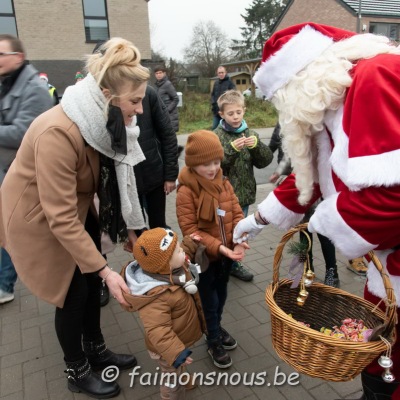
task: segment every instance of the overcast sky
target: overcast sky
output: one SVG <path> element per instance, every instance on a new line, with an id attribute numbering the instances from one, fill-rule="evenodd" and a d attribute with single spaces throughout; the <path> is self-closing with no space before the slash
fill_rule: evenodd
<path id="1" fill-rule="evenodd" d="M 249 8 L 253 0 L 150 0 L 148 3 L 149 11 L 151 38 L 152 48 L 156 51 L 162 51 L 163 55 L 179 60 L 183 60 L 183 48 L 189 45 L 192 36 L 193 26 L 200 21 L 207 21 L 211 20 L 227 35 L 229 39 L 241 39 L 241 32 L 239 28 L 245 26 L 244 20 L 240 14 L 245 14 L 245 8 Z"/>

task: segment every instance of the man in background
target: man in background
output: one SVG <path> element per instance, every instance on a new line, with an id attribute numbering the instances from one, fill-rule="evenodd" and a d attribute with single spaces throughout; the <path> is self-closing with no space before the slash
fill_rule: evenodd
<path id="1" fill-rule="evenodd" d="M 51 108 L 52 102 L 48 92 L 38 76 L 38 71 L 27 63 L 25 50 L 21 41 L 12 35 L 0 34 L 0 160 L 0 186 L 10 165 L 14 159 L 24 135 L 32 121 L 40 114 Z M 17 277 L 14 266 L 8 253 L 2 247 L 1 252 L 0 275 L 0 304 L 12 301 L 14 297 L 14 287 Z"/>
<path id="2" fill-rule="evenodd" d="M 218 99 L 222 94 L 231 89 L 236 90 L 236 87 L 227 74 L 226 68 L 220 65 L 217 70 L 218 80 L 215 81 L 211 94 L 211 107 L 213 115 L 213 121 L 211 130 L 215 130 L 218 126 L 221 119 L 219 112 L 220 111 L 217 102 Z"/>

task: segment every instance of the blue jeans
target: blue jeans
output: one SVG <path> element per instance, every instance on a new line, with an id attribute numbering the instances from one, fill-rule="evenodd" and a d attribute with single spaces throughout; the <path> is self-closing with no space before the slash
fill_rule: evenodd
<path id="1" fill-rule="evenodd" d="M 1 247 L 1 252 L 0 275 L 0 289 L 8 293 L 14 293 L 14 286 L 17 279 L 17 274 L 15 270 L 14 266 L 9 255 L 5 249 Z"/>
<path id="2" fill-rule="evenodd" d="M 224 260 L 220 260 L 210 263 L 208 269 L 204 272 L 200 274 L 200 280 L 198 286 L 199 293 L 201 300 L 208 332 L 207 340 L 209 341 L 218 340 L 220 333 L 220 324 L 221 322 L 223 309 L 227 298 L 227 288 L 232 260 L 224 258 Z"/>

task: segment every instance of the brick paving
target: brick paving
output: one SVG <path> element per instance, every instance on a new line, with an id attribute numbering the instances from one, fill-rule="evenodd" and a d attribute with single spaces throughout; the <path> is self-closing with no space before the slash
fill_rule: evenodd
<path id="1" fill-rule="evenodd" d="M 287 377 L 295 371 L 281 360 L 272 348 L 271 337 L 270 315 L 264 299 L 266 288 L 272 278 L 274 248 L 284 232 L 269 226 L 251 243 L 251 248 L 246 255 L 245 264 L 255 275 L 253 282 L 243 282 L 231 277 L 229 284 L 229 294 L 223 317 L 223 326 L 238 340 L 239 346 L 230 353 L 234 362 L 230 369 L 225 370 L 234 382 L 238 374 L 247 375 L 246 383 L 250 383 L 250 374 L 265 372 L 270 385 L 228 384 L 200 386 L 188 393 L 187 399 L 236 400 L 243 399 L 312 400 L 358 399 L 361 395 L 359 376 L 351 382 L 335 383 L 300 375 L 296 385 L 283 384 L 273 385 L 276 370 L 285 373 Z M 16 288 L 16 296 L 13 302 L 0 306 L 0 400 L 50 400 L 84 399 L 88 396 L 71 393 L 67 388 L 62 353 L 55 334 L 54 323 L 54 307 L 37 299 L 18 281 Z M 146 384 L 145 377 L 155 376 L 157 364 L 148 357 L 143 338 L 143 331 L 138 315 L 124 312 L 115 300 L 111 299 L 109 304 L 102 309 L 102 325 L 107 344 L 113 351 L 135 353 L 141 368 L 142 382 Z M 158 386 L 140 384 L 137 377 L 132 388 L 129 370 L 120 373 L 118 381 L 123 390 L 116 399 L 154 400 L 159 398 Z M 341 288 L 361 296 L 365 280 L 345 269 L 346 259 L 337 253 Z M 207 353 L 204 341 L 200 340 L 193 349 L 194 363 L 189 367 L 189 371 L 206 373 L 223 371 L 215 368 Z M 118 248 L 109 255 L 109 264 L 117 271 L 132 258 L 129 254 Z M 175 212 L 175 192 L 167 197 L 167 223 L 179 233 Z M 318 240 L 315 236 L 314 256 L 317 278 L 324 279 L 324 265 Z M 273 188 L 268 184 L 258 185 L 258 202 Z M 284 266 L 280 272 L 283 277 L 286 272 Z M 281 383 L 279 374 L 276 382 Z M 249 210 L 254 211 L 254 204 Z"/>

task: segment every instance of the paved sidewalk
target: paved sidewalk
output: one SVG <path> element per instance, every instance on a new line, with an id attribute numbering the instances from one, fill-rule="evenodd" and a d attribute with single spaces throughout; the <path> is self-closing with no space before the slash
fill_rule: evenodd
<path id="1" fill-rule="evenodd" d="M 227 372 L 234 383 L 239 374 L 247 374 L 246 383 L 251 381 L 251 373 L 267 372 L 267 380 L 272 385 L 203 385 L 188 393 L 188 399 L 239 400 L 244 399 L 311 400 L 357 399 L 361 396 L 359 378 L 347 383 L 333 383 L 300 375 L 297 385 L 282 384 L 278 386 L 273 384 L 277 369 L 288 376 L 295 371 L 279 359 L 272 347 L 270 338 L 271 332 L 269 312 L 265 303 L 265 289 L 272 279 L 272 263 L 275 247 L 283 233 L 269 225 L 253 242 L 244 262 L 255 275 L 254 282 L 246 283 L 231 277 L 228 299 L 223 318 L 223 325 L 238 341 L 239 347 L 230 353 L 235 364 Z M 63 358 L 54 330 L 54 308 L 36 298 L 18 281 L 15 300 L 11 303 L 0 306 L 0 400 L 86 399 L 86 395 L 70 393 L 67 389 Z M 154 400 L 159 398 L 157 386 L 145 384 L 155 377 L 156 363 L 150 359 L 145 348 L 141 324 L 136 314 L 131 314 L 122 310 L 115 300 L 111 299 L 110 303 L 102 309 L 102 320 L 103 332 L 109 347 L 114 351 L 135 353 L 141 368 L 142 386 L 135 377 L 133 388 L 128 371 L 122 372 L 118 380 L 123 390 L 117 399 Z M 345 268 L 346 260 L 338 254 L 340 281 L 343 289 L 361 295 L 365 279 L 356 276 Z M 192 372 L 220 372 L 213 365 L 206 351 L 205 343 L 201 339 L 193 350 L 194 363 L 188 368 Z M 110 265 L 117 271 L 132 257 L 119 248 L 109 256 Z M 175 192 L 167 198 L 167 222 L 178 232 L 175 211 Z M 324 279 L 324 267 L 319 244 L 316 238 L 314 246 L 315 263 L 317 278 Z M 258 202 L 271 190 L 271 184 L 258 186 Z M 283 375 L 277 375 L 277 382 L 281 384 Z M 287 276 L 284 267 L 280 276 Z M 291 261 L 287 257 L 285 266 Z"/>

